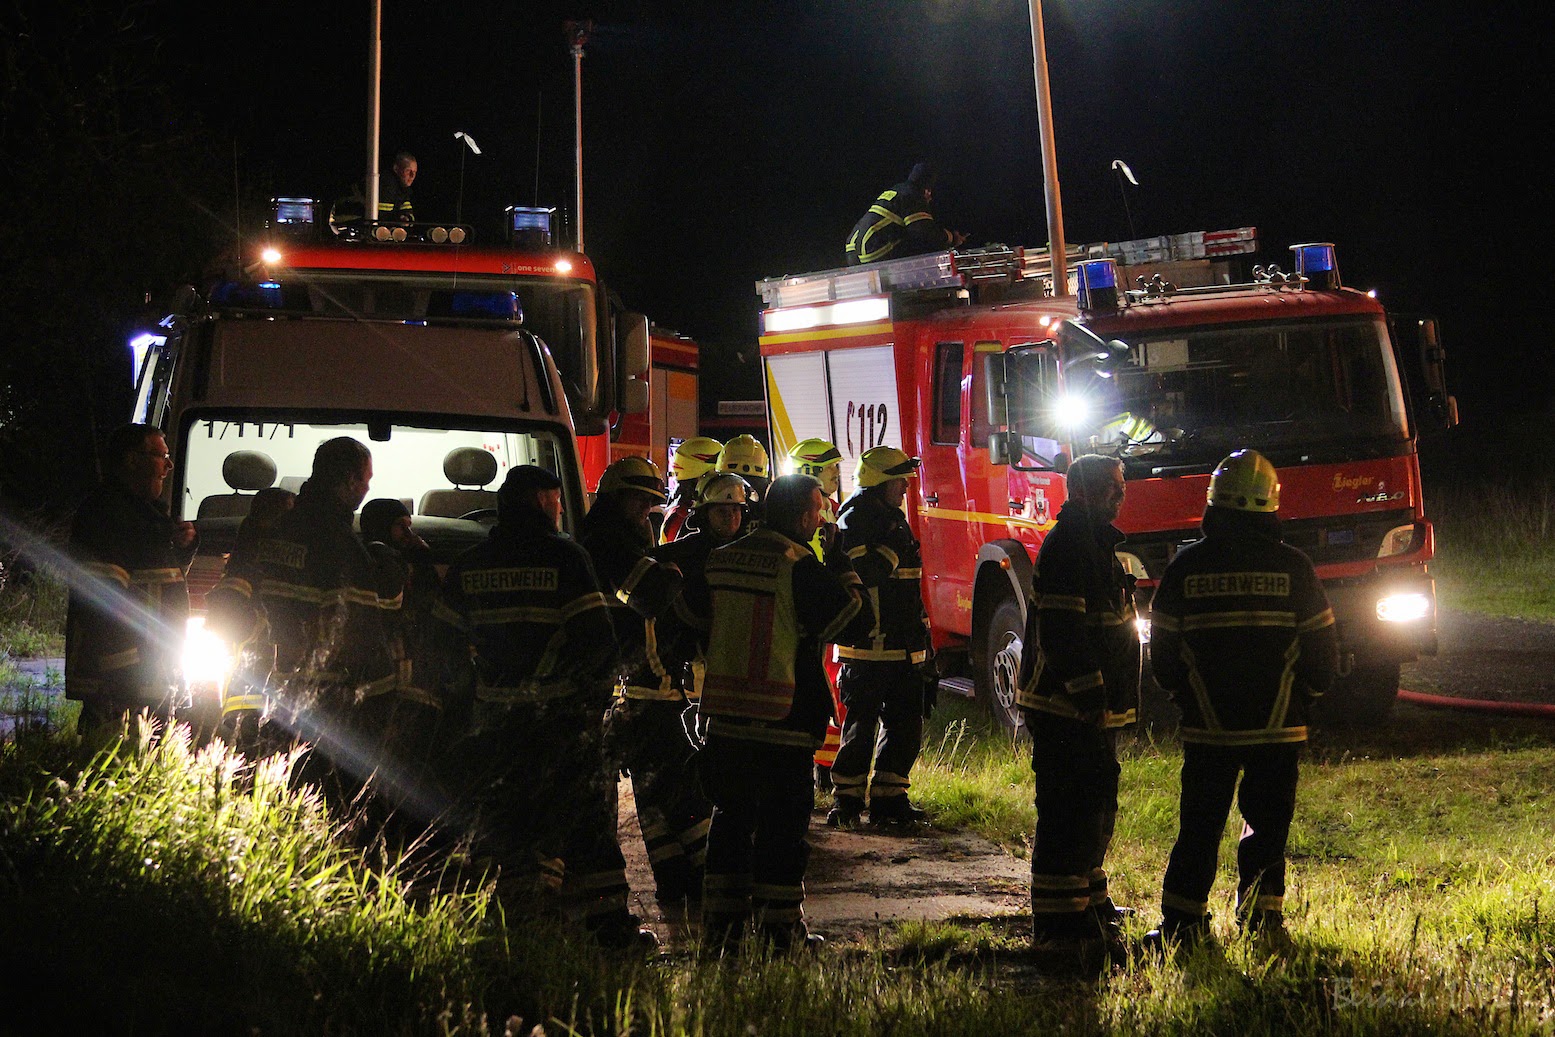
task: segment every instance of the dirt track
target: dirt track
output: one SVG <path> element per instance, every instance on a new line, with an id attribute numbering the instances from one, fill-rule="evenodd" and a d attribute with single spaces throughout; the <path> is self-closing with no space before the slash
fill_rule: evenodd
<path id="1" fill-rule="evenodd" d="M 974 834 L 923 829 L 911 835 L 890 834 L 869 828 L 846 832 L 826 828 L 819 813 L 812 815 L 810 838 L 813 853 L 807 866 L 805 912 L 809 925 L 833 942 L 851 942 L 869 936 L 885 924 L 907 920 L 934 920 L 960 916 L 984 917 L 1025 911 L 1030 866 Z M 653 923 L 662 936 L 670 932 L 652 896 L 653 885 L 632 802 L 630 781 L 621 784 L 620 838 L 637 904 L 633 909 Z"/>

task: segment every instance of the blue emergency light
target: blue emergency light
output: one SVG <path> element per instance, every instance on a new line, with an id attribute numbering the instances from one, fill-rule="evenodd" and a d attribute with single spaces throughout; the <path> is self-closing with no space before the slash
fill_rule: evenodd
<path id="1" fill-rule="evenodd" d="M 1337 265 L 1335 247 L 1332 243 L 1308 243 L 1291 246 L 1297 274 L 1307 279 L 1307 287 L 1314 290 L 1336 290 L 1342 287 Z"/>
<path id="2" fill-rule="evenodd" d="M 295 235 L 299 233 L 314 233 L 314 227 L 319 221 L 319 202 L 311 197 L 271 197 L 271 229 Z"/>
<path id="3" fill-rule="evenodd" d="M 541 249 L 553 247 L 555 207 L 528 207 L 515 205 L 506 208 L 509 241 L 514 247 Z"/>
<path id="4" fill-rule="evenodd" d="M 1082 261 L 1076 265 L 1078 308 L 1083 311 L 1114 311 L 1118 309 L 1118 301 L 1116 260 L 1109 258 Z"/>

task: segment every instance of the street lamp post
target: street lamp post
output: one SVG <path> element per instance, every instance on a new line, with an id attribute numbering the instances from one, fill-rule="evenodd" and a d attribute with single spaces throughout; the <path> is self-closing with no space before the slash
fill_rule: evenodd
<path id="1" fill-rule="evenodd" d="M 1053 291 L 1054 296 L 1065 296 L 1069 294 L 1061 202 L 1056 160 L 1052 111 L 1041 4 L 1041 0 L 1029 0 L 1040 142 L 1043 162 L 1043 176 Z"/>
<path id="2" fill-rule="evenodd" d="M 584 249 L 583 208 L 583 138 L 581 84 L 581 64 L 585 45 L 594 24 L 590 21 L 574 21 L 568 20 L 564 26 L 574 64 L 575 130 L 575 227 L 576 250 L 581 253 Z"/>
<path id="3" fill-rule="evenodd" d="M 379 175 L 380 97 L 382 38 L 382 0 L 370 0 L 370 23 L 368 61 L 368 114 L 364 212 L 364 226 L 378 219 Z"/>

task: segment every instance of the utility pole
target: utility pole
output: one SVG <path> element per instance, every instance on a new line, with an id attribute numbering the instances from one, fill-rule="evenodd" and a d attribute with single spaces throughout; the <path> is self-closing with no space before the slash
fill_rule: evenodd
<path id="1" fill-rule="evenodd" d="M 378 219 L 379 184 L 380 90 L 381 76 L 382 0 L 370 0 L 370 24 L 368 58 L 368 114 L 364 214 L 364 226 Z"/>
<path id="2" fill-rule="evenodd" d="M 573 59 L 574 70 L 575 126 L 575 245 L 578 252 L 584 252 L 583 194 L 583 144 L 581 63 L 584 53 L 584 47 L 593 28 L 593 22 L 568 20 L 563 25 Z"/>
<path id="3" fill-rule="evenodd" d="M 1043 162 L 1043 177 L 1053 292 L 1056 297 L 1069 295 L 1064 232 L 1056 159 L 1051 101 L 1041 6 L 1041 0 L 1029 0 L 1040 142 Z"/>

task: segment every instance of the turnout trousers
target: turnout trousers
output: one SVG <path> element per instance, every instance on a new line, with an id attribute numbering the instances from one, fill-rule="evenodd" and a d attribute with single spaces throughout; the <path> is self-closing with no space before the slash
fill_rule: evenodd
<path id="1" fill-rule="evenodd" d="M 923 682 L 910 661 L 848 661 L 843 665 L 838 682 L 841 701 L 846 710 L 841 740 L 832 769 L 832 781 L 838 807 L 860 813 L 868 799 L 872 815 L 886 816 L 906 806 L 910 771 L 920 752 L 923 728 Z"/>
<path id="2" fill-rule="evenodd" d="M 1112 912 L 1104 864 L 1116 820 L 1120 767 L 1115 754 L 1116 731 L 1046 713 L 1026 711 L 1032 744 L 1036 815 L 1031 892 L 1034 940 L 1079 939 L 1101 935 L 1101 917 Z"/>
<path id="3" fill-rule="evenodd" d="M 693 751 L 682 721 L 685 702 L 626 698 L 615 705 L 606 724 L 611 754 L 630 774 L 640 827 L 661 904 L 701 899 L 712 806 L 702 793 L 691 767 Z"/>
<path id="4" fill-rule="evenodd" d="M 1281 922 L 1285 889 L 1285 851 L 1295 805 L 1301 743 L 1269 744 L 1232 747 L 1184 744 L 1179 833 L 1169 859 L 1163 885 L 1162 906 L 1167 928 L 1187 926 L 1206 921 L 1208 899 L 1217 868 L 1219 844 L 1235 797 L 1244 822 L 1237 853 L 1238 874 L 1237 915 L 1251 929 Z"/>
<path id="5" fill-rule="evenodd" d="M 709 737 L 702 762 L 704 780 L 714 806 L 708 839 L 703 904 L 704 933 L 709 944 L 731 946 L 742 936 L 747 922 L 753 918 L 762 934 L 780 949 L 804 940 L 803 881 L 809 850 L 806 839 L 813 803 L 812 746 L 777 745 L 720 737 L 715 730 Z"/>
<path id="6" fill-rule="evenodd" d="M 615 768 L 607 768 L 602 746 L 602 713 L 569 702 L 514 706 L 486 720 L 481 730 L 455 749 L 463 773 L 458 785 L 475 814 L 472 822 L 478 851 L 499 866 L 498 895 L 518 901 L 540 897 L 591 931 L 615 934 L 637 926 L 627 908 L 629 889 L 617 829 L 618 799 Z"/>

